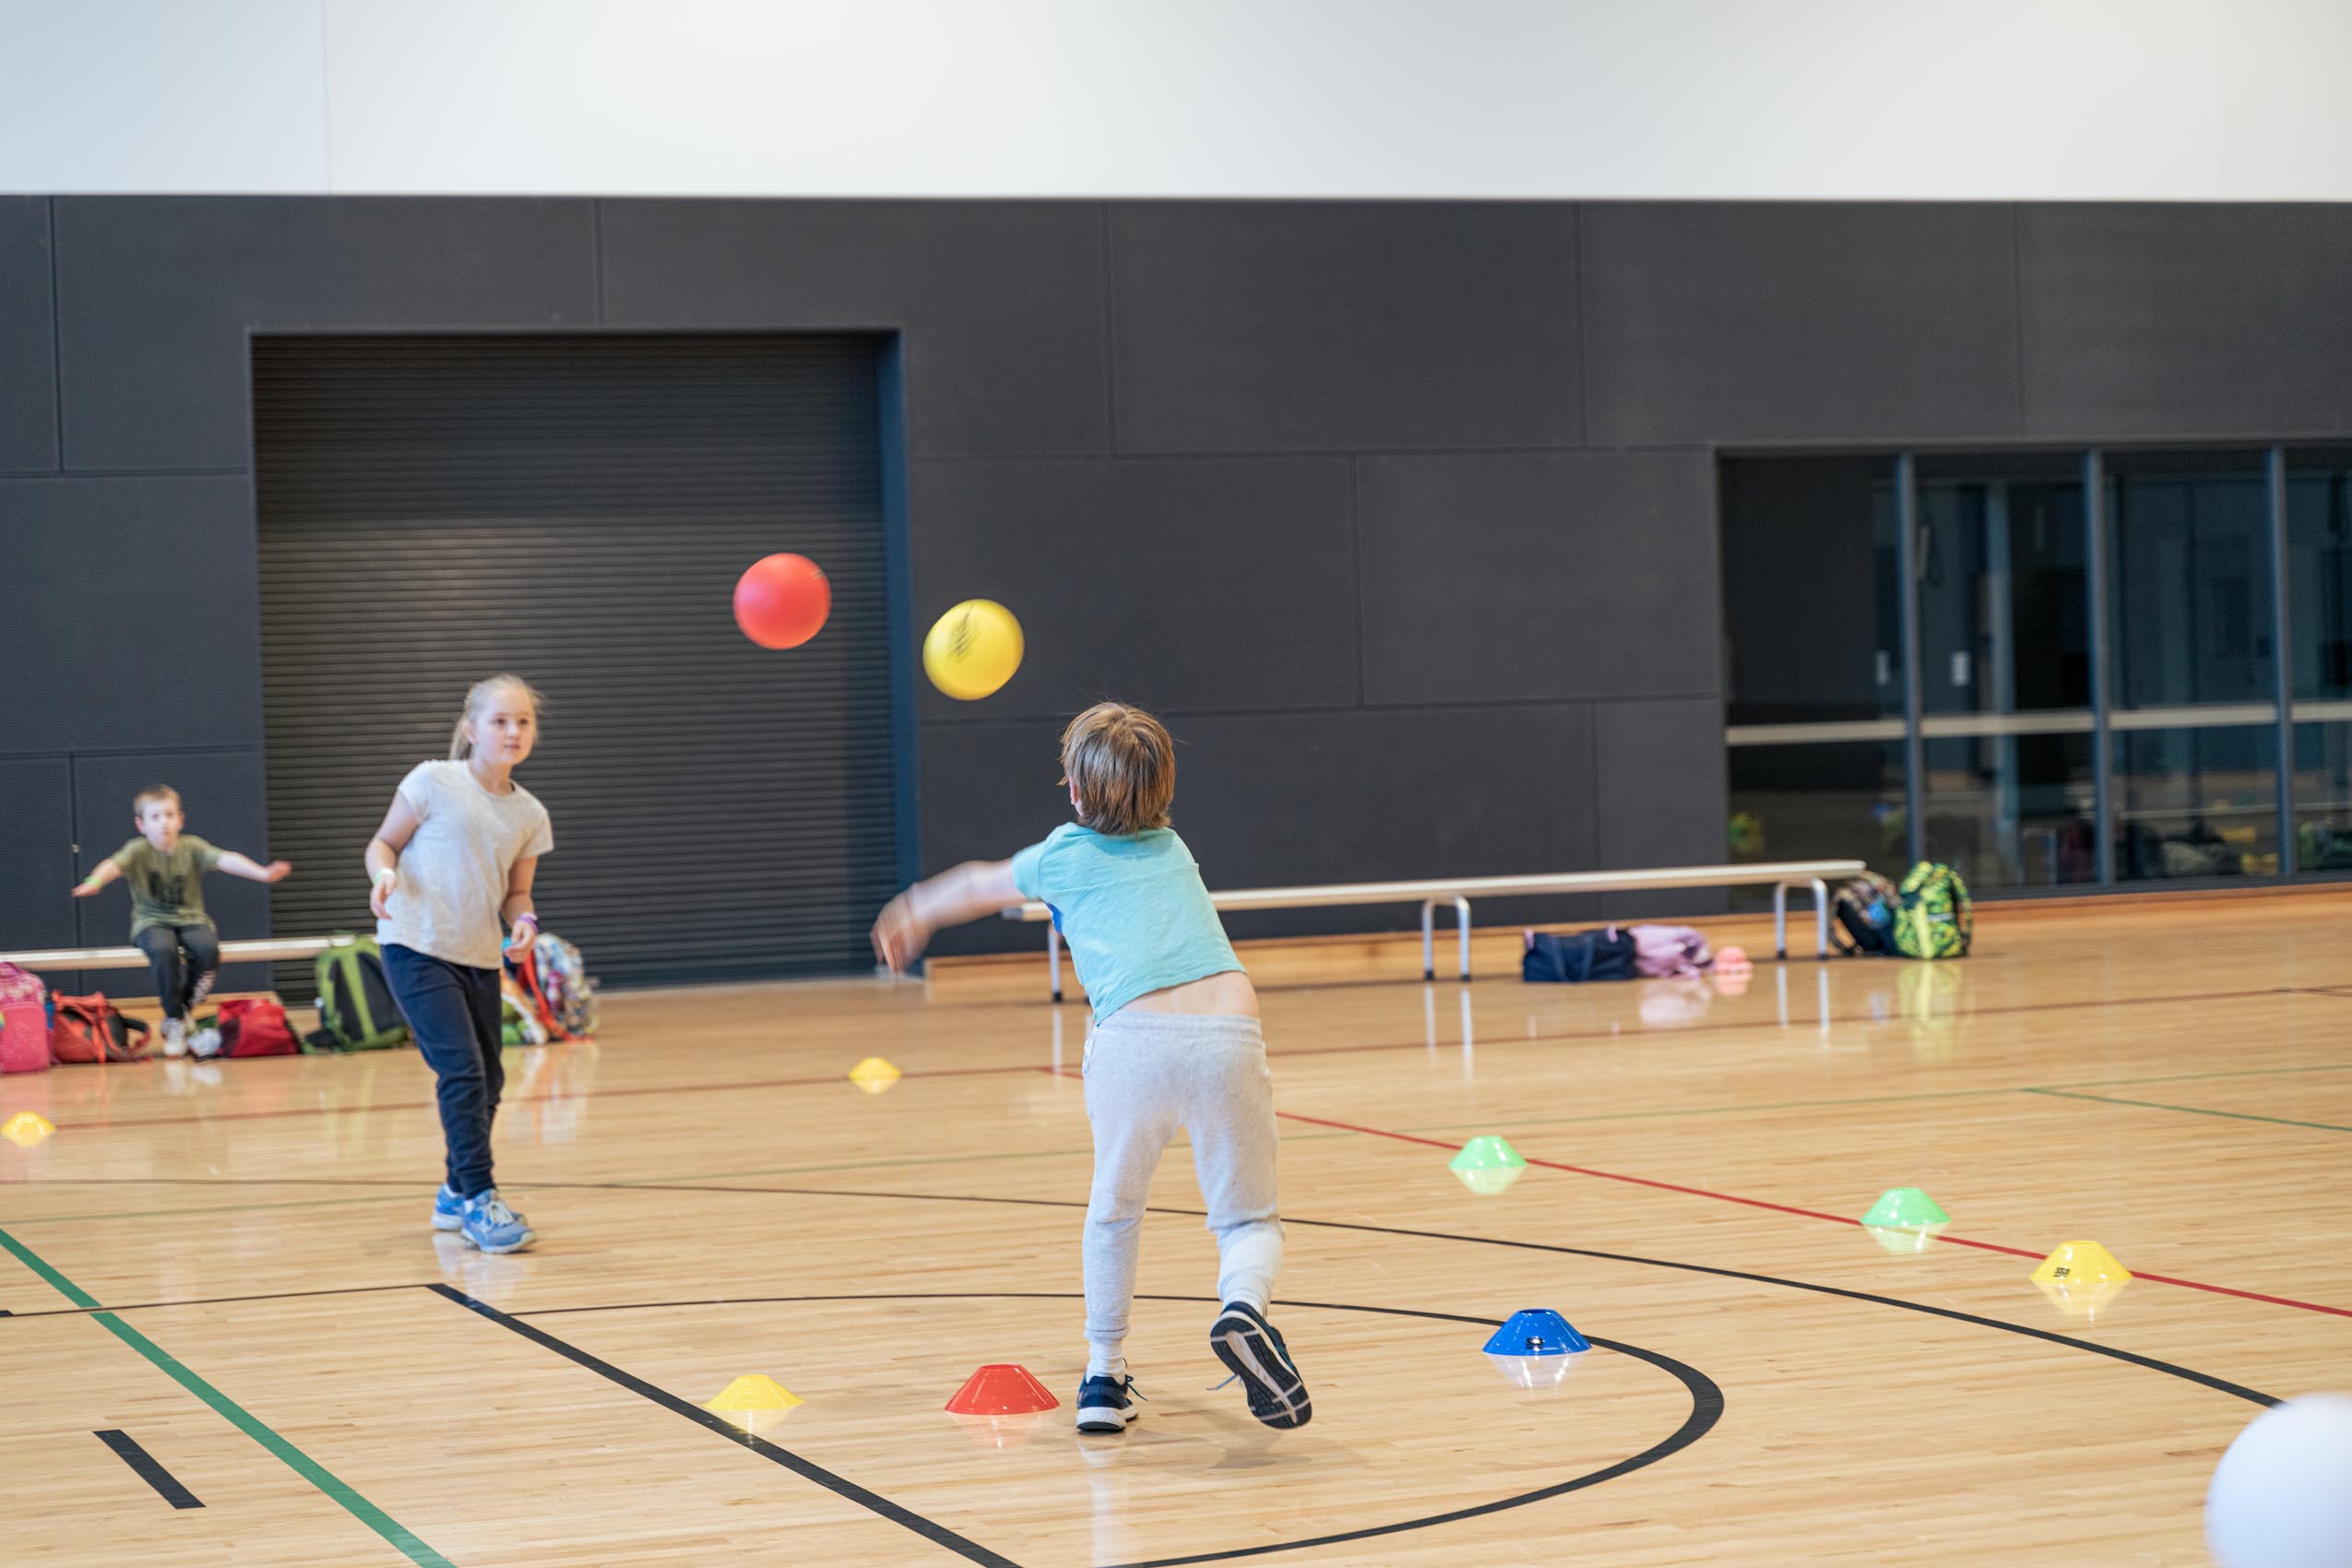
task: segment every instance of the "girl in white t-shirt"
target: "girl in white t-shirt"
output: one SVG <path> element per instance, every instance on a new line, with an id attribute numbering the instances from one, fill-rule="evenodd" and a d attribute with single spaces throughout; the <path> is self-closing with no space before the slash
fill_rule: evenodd
<path id="1" fill-rule="evenodd" d="M 538 858 L 553 848 L 548 813 L 510 775 L 533 749 L 540 695 L 517 676 L 501 673 L 470 688 L 452 738 L 450 760 L 421 763 L 407 775 L 365 854 L 387 980 L 437 1082 L 437 1099 L 447 1150 L 446 1172 L 432 1213 L 434 1229 L 460 1231 L 468 1243 L 488 1253 L 519 1252 L 536 1240 L 528 1223 L 502 1200 L 493 1182 L 491 1133 L 503 1086 L 501 974 L 505 946 L 522 951 L 538 936 L 531 890 Z"/>

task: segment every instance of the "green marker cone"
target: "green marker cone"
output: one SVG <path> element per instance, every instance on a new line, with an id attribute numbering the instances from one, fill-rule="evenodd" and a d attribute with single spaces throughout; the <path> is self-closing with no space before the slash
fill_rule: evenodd
<path id="1" fill-rule="evenodd" d="M 1492 1167 L 1455 1170 L 1455 1173 L 1459 1181 L 1473 1193 L 1481 1196 L 1497 1195 L 1505 1191 L 1525 1173 L 1525 1167 Z"/>
<path id="2" fill-rule="evenodd" d="M 1859 1222 L 1867 1227 L 1922 1227 L 1946 1223 L 1950 1218 L 1923 1190 L 1913 1187 L 1886 1190 Z"/>
<path id="3" fill-rule="evenodd" d="M 1527 1161 L 1502 1135 L 1479 1135 L 1467 1142 L 1448 1164 L 1454 1171 L 1524 1168 Z"/>

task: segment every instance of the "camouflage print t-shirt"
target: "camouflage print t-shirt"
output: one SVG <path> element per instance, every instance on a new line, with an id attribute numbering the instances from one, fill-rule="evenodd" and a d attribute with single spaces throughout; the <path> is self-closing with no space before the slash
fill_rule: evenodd
<path id="1" fill-rule="evenodd" d="M 151 926 L 213 925 L 204 908 L 201 878 L 217 865 L 221 852 L 201 838 L 183 833 L 171 851 L 159 850 L 144 837 L 134 837 L 111 858 L 129 885 L 133 905 L 132 940 Z"/>

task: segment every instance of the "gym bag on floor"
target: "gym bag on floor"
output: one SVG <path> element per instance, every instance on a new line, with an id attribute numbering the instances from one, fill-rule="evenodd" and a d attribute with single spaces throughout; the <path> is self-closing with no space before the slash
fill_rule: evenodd
<path id="1" fill-rule="evenodd" d="M 217 1057 L 232 1059 L 296 1054 L 300 1046 L 282 1005 L 273 998 L 225 999 L 219 1004 L 216 1026 L 221 1039 Z"/>
<path id="2" fill-rule="evenodd" d="M 1972 903 L 1964 880 L 1952 866 L 1925 861 L 1912 868 L 1902 883 L 1894 928 L 1895 949 L 1903 956 L 1918 959 L 1954 958 L 1967 956 L 1972 936 Z"/>
<path id="3" fill-rule="evenodd" d="M 374 938 L 337 934 L 317 959 L 315 971 L 321 1028 L 302 1039 L 304 1050 L 313 1053 L 382 1049 L 406 1043 L 410 1031 L 393 998 L 385 971 L 380 946 Z"/>
<path id="4" fill-rule="evenodd" d="M 1883 876 L 1866 872 L 1839 885 L 1834 897 L 1833 941 L 1837 950 L 1843 954 L 1868 956 L 1894 956 L 1896 951 L 1894 941 L 1895 916 L 1901 902 L 1897 889 Z"/>
<path id="5" fill-rule="evenodd" d="M 56 996 L 53 1017 L 49 1033 L 49 1049 L 53 1062 L 61 1065 L 134 1062 L 145 1058 L 151 1028 L 147 1023 L 125 1017 L 102 993 L 84 996 Z"/>
<path id="6" fill-rule="evenodd" d="M 1635 977 L 1638 947 L 1634 938 L 1622 928 L 1615 927 L 1564 934 L 1526 932 L 1522 974 L 1525 982 L 1582 982 L 1628 980 Z"/>
<path id="7" fill-rule="evenodd" d="M 52 1064 L 45 986 L 35 975 L 11 965 L 0 964 L 0 1073 L 44 1071 Z"/>

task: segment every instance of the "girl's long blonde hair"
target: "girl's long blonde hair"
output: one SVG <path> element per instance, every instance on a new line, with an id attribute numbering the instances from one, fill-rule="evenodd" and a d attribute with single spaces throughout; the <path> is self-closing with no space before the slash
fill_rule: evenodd
<path id="1" fill-rule="evenodd" d="M 466 732 L 466 727 L 481 706 L 499 691 L 511 689 L 522 693 L 530 702 L 535 728 L 544 707 L 544 700 L 538 691 L 519 676 L 512 673 L 500 673 L 478 682 L 469 689 L 452 733 L 449 754 L 451 760 L 468 760 L 471 754 L 472 744 Z"/>

